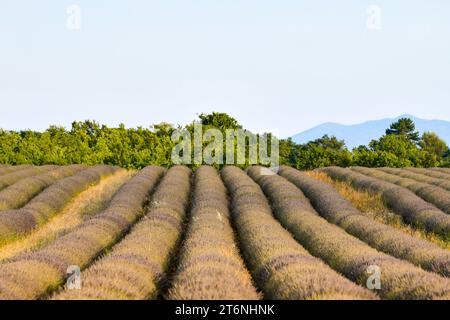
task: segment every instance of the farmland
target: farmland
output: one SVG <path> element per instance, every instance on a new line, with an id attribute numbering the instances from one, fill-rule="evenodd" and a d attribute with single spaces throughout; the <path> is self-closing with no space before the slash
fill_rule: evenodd
<path id="1" fill-rule="evenodd" d="M 183 166 L 174 166 L 168 169 L 157 166 L 148 166 L 140 170 L 128 170 L 108 165 L 33 166 L 29 165 L 11 166 L 0 165 L 0 299 L 47 300 L 99 299 L 116 300 L 166 299 L 171 300 L 257 300 L 261 299 L 310 300 L 450 299 L 450 169 L 330 167 L 304 172 L 283 165 L 276 173 L 256 165 L 245 170 L 230 165 L 218 170 L 210 166 L 202 166 L 196 170 Z"/>

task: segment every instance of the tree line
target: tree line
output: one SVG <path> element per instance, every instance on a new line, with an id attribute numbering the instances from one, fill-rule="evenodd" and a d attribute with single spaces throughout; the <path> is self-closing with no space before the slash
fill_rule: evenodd
<path id="1" fill-rule="evenodd" d="M 122 124 L 115 129 L 92 121 L 73 122 L 70 129 L 58 126 L 51 126 L 42 133 L 30 130 L 14 131 L 0 130 L 0 163 L 9 165 L 28 164 L 40 165 L 49 164 L 63 165 L 74 164 L 104 164 L 115 165 L 127 168 L 141 168 L 150 164 L 168 167 L 172 165 L 171 154 L 176 144 L 171 138 L 174 129 L 193 131 L 193 124 L 176 127 L 167 123 L 160 123 L 147 128 L 127 128 Z M 372 141 L 366 146 L 360 146 L 352 150 L 347 149 L 344 141 L 339 140 L 335 137 L 326 135 L 319 139 L 303 144 L 297 144 L 290 139 L 279 140 L 280 155 L 280 163 L 306 170 L 326 166 L 331 166 L 402 167 L 421 167 L 450 166 L 450 152 L 447 144 L 434 133 L 428 132 L 419 135 L 412 120 L 404 118 L 392 124 L 381 138 Z M 243 129 L 237 120 L 227 114 L 214 112 L 210 114 L 200 114 L 198 120 L 205 129 L 216 128 L 224 132 L 228 129 Z"/>

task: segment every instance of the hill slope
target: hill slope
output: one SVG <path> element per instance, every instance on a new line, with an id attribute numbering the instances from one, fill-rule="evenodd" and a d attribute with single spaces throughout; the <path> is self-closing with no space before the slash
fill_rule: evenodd
<path id="1" fill-rule="evenodd" d="M 428 131 L 436 132 L 439 136 L 449 144 L 450 144 L 450 122 L 442 120 L 427 120 L 408 115 L 403 115 L 396 118 L 388 118 L 365 122 L 360 124 L 348 125 L 344 125 L 336 123 L 325 123 L 317 126 L 305 131 L 292 136 L 292 139 L 297 143 L 304 143 L 321 137 L 326 134 L 336 136 L 338 139 L 345 140 L 347 146 L 351 149 L 361 145 L 366 145 L 373 139 L 377 139 L 383 135 L 392 122 L 405 117 L 412 119 L 416 125 L 416 129 L 421 133 Z"/>

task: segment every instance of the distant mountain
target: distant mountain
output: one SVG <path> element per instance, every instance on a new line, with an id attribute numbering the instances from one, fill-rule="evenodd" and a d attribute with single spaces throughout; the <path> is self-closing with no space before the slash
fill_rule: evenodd
<path id="1" fill-rule="evenodd" d="M 416 130 L 421 133 L 428 131 L 434 132 L 450 145 L 450 122 L 442 120 L 427 120 L 408 115 L 403 115 L 396 118 L 389 118 L 365 122 L 360 124 L 350 125 L 344 125 L 336 123 L 326 123 L 322 124 L 300 133 L 292 136 L 293 141 L 297 143 L 305 143 L 321 137 L 326 134 L 335 136 L 339 139 L 345 141 L 348 148 L 352 149 L 361 145 L 366 145 L 373 139 L 377 139 L 383 135 L 390 124 L 401 118 L 409 118 L 413 120 L 416 125 Z"/>

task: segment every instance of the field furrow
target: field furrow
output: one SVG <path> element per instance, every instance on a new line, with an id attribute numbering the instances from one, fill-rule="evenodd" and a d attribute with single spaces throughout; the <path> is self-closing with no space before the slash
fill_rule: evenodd
<path id="1" fill-rule="evenodd" d="M 348 182 L 357 189 L 364 190 L 382 195 L 384 202 L 395 212 L 403 217 L 404 221 L 413 225 L 418 228 L 422 228 L 430 232 L 433 232 L 445 238 L 450 238 L 450 216 L 424 200 L 411 191 L 402 187 L 396 185 L 382 180 L 365 175 L 356 171 L 334 167 L 321 169 L 334 179 Z"/>
<path id="2" fill-rule="evenodd" d="M 231 224 L 226 190 L 216 170 L 211 167 L 204 166 L 196 170 L 194 194 L 192 201 L 189 225 L 183 246 L 179 256 L 179 264 L 170 289 L 167 296 L 169 299 L 182 300 L 210 300 L 259 299 L 259 294 L 252 284 L 252 281 L 236 246 L 234 234 Z"/>
<path id="3" fill-rule="evenodd" d="M 131 170 L 105 165 L 31 166 L 9 166 L 0 164 L 0 300 L 146 300 L 150 299 L 187 300 L 381 300 L 450 300 L 450 215 L 443 210 L 450 207 L 450 169 L 330 167 L 304 172 L 287 166 L 280 166 L 277 171 L 259 166 L 248 167 L 245 171 L 236 166 L 225 166 L 219 171 L 212 166 L 173 166 L 168 169 L 157 166 L 148 166 L 141 170 Z"/>
<path id="4" fill-rule="evenodd" d="M 415 173 L 422 174 L 430 177 L 439 179 L 447 181 L 450 181 L 450 172 L 448 173 L 443 172 L 430 169 L 418 168 L 409 167 L 403 169 L 413 173 Z"/>
<path id="5" fill-rule="evenodd" d="M 48 165 L 46 166 L 28 166 L 22 169 L 13 171 L 0 176 L 0 191 L 19 181 L 23 179 L 35 176 L 58 168 L 57 166 Z"/>
<path id="6" fill-rule="evenodd" d="M 60 180 L 46 189 L 31 200 L 30 202 L 20 209 L 5 211 L 0 214 L 0 243 L 6 243 L 14 240 L 29 233 L 34 229 L 44 224 L 53 216 L 57 214 L 77 195 L 92 185 L 99 183 L 101 179 L 119 170 L 119 167 L 114 167 L 102 165 L 98 165 L 79 172 L 72 176 Z"/>
<path id="7" fill-rule="evenodd" d="M 29 235 L 0 247 L 0 262 L 11 259 L 22 253 L 34 251 L 42 248 L 51 243 L 56 239 L 79 225 L 85 220 L 91 217 L 105 209 L 114 195 L 124 183 L 125 183 L 134 175 L 133 171 L 120 170 L 111 176 L 105 178 L 97 185 L 88 188 L 77 196 L 63 209 L 61 213 L 50 219 L 48 223 L 30 233 Z"/>
<path id="8" fill-rule="evenodd" d="M 305 173 L 290 168 L 282 167 L 280 174 L 298 187 L 310 200 L 317 212 L 331 223 L 335 224 L 343 229 L 348 233 L 358 238 L 376 249 L 401 259 L 407 260 L 421 267 L 426 270 L 433 271 L 445 276 L 450 276 L 450 251 L 439 247 L 436 245 L 427 241 L 413 237 L 401 231 L 367 217 L 352 205 L 349 201 L 344 198 L 331 186 L 309 176 Z M 274 192 L 273 188 L 269 191 Z"/>
<path id="9" fill-rule="evenodd" d="M 323 182 L 331 186 L 343 197 L 352 203 L 354 207 L 358 209 L 363 215 L 373 220 L 391 227 L 415 238 L 424 240 L 432 243 L 443 249 L 450 249 L 450 243 L 440 236 L 425 230 L 421 228 L 417 228 L 412 225 L 405 222 L 402 216 L 393 212 L 382 199 L 382 194 L 354 188 L 352 185 L 347 182 L 340 180 L 334 180 L 324 172 L 317 171 L 306 171 L 307 175 Z"/>
<path id="10" fill-rule="evenodd" d="M 184 219 L 187 207 L 189 203 L 191 170 L 182 166 L 175 166 L 170 169 L 164 177 L 154 194 L 147 214 L 131 231 L 123 240 L 113 247 L 110 253 L 97 261 L 90 267 L 82 273 L 83 285 L 82 290 L 65 290 L 55 295 L 53 299 L 147 299 L 156 298 L 159 292 L 159 286 L 169 265 L 171 256 L 176 248 L 182 232 Z"/>
<path id="11" fill-rule="evenodd" d="M 433 273 L 424 271 L 410 263 L 380 252 L 358 239 L 350 235 L 340 228 L 327 222 L 310 211 L 305 203 L 304 209 L 294 210 L 295 206 L 289 205 L 293 198 L 298 201 L 300 197 L 304 198 L 299 189 L 295 190 L 295 185 L 306 192 L 307 197 L 312 196 L 313 206 L 319 206 L 321 202 L 316 199 L 317 194 L 313 194 L 309 189 L 300 182 L 303 176 L 298 176 L 299 171 L 286 167 L 282 167 L 279 174 L 286 179 L 276 176 L 272 178 L 273 182 L 266 178 L 267 189 L 274 185 L 285 191 L 278 199 L 277 204 L 280 208 L 286 207 L 291 209 L 281 211 L 280 217 L 295 235 L 300 242 L 314 255 L 322 259 L 335 269 L 357 283 L 365 286 L 370 279 L 371 271 L 376 270 L 380 272 L 382 283 L 377 289 L 377 293 L 384 299 L 448 299 L 450 295 L 450 280 Z M 327 193 L 321 197 L 329 198 Z"/>
<path id="12" fill-rule="evenodd" d="M 0 211 L 15 209 L 24 205 L 32 198 L 40 192 L 54 183 L 64 178 L 71 176 L 87 167 L 80 165 L 72 165 L 70 166 L 63 166 L 51 171 L 27 178 L 21 180 L 0 191 Z"/>
<path id="13" fill-rule="evenodd" d="M 270 299 L 375 299 L 376 297 L 372 292 L 357 285 L 344 278 L 322 262 L 308 253 L 274 218 L 268 202 L 259 186 L 239 168 L 233 167 L 227 167 L 222 170 L 222 177 L 232 197 L 233 217 L 238 235 L 239 242 L 250 270 L 256 282 L 264 293 L 265 298 Z"/>
<path id="14" fill-rule="evenodd" d="M 57 239 L 51 244 L 40 250 L 20 255 L 11 261 L 0 265 L 0 299 L 36 299 L 44 297 L 60 286 L 67 276 L 68 266 L 78 266 L 82 269 L 86 266 L 104 250 L 114 244 L 119 238 L 143 213 L 144 205 L 149 195 L 164 173 L 164 169 L 152 166 L 142 170 L 137 174 L 119 190 L 111 201 L 107 209 L 80 225 L 72 231 Z"/>
<path id="15" fill-rule="evenodd" d="M 450 174 L 450 168 L 430 168 L 430 170 L 438 172 L 441 172 L 446 174 Z"/>
<path id="16" fill-rule="evenodd" d="M 388 168 L 379 168 L 376 170 L 386 173 L 398 176 L 403 178 L 410 179 L 423 183 L 439 187 L 448 191 L 450 190 L 450 180 L 441 177 L 441 178 L 432 177 L 428 175 L 421 173 L 412 171 L 408 169 Z M 428 171 L 432 173 L 434 171 Z"/>
<path id="17" fill-rule="evenodd" d="M 0 170 L 0 178 L 1 180 L 1 176 L 10 173 L 15 172 L 26 169 L 31 167 L 31 165 L 25 165 L 13 166 L 1 165 Z"/>
<path id="18" fill-rule="evenodd" d="M 428 182 L 419 181 L 417 177 L 403 177 L 401 171 L 397 171 L 397 169 L 372 169 L 356 167 L 352 169 L 363 174 L 386 181 L 407 189 L 413 192 L 418 196 L 445 212 L 450 214 L 450 191 L 432 184 Z"/>

